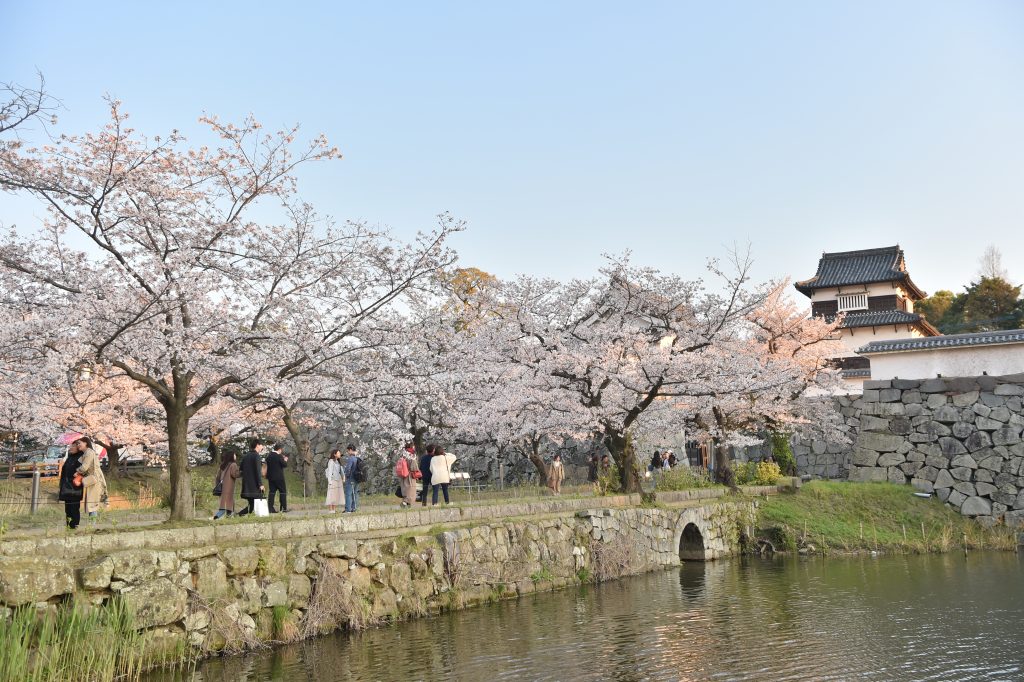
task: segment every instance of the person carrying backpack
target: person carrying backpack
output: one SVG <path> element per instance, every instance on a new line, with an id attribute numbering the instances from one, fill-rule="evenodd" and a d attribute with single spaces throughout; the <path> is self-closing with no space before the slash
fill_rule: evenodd
<path id="1" fill-rule="evenodd" d="M 345 478 L 344 486 L 345 496 L 345 513 L 354 513 L 358 506 L 358 485 L 366 480 L 366 471 L 364 462 L 357 452 L 354 444 L 348 444 L 347 453 L 342 462 Z"/>

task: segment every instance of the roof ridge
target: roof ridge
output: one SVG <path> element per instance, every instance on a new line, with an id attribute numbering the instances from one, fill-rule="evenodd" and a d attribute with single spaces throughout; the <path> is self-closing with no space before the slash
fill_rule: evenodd
<path id="1" fill-rule="evenodd" d="M 822 252 L 822 258 L 829 258 L 844 257 L 864 255 L 872 255 L 886 253 L 897 253 L 903 251 L 897 243 L 896 245 L 887 247 L 876 247 L 868 249 L 836 252 Z"/>

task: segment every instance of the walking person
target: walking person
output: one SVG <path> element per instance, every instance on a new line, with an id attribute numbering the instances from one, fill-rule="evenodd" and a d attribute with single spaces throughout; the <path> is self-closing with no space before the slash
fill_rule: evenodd
<path id="1" fill-rule="evenodd" d="M 356 513 L 358 506 L 359 484 L 365 481 L 366 476 L 365 469 L 365 464 L 357 452 L 355 445 L 350 444 L 346 448 L 347 452 L 342 461 L 344 473 L 345 507 L 345 513 Z"/>
<path id="2" fill-rule="evenodd" d="M 278 513 L 274 505 L 275 493 L 279 495 L 280 512 L 287 513 L 287 491 L 284 471 L 287 467 L 288 457 L 284 455 L 284 445 L 276 444 L 266 459 L 266 476 L 269 490 L 268 505 L 270 513 Z"/>
<path id="3" fill-rule="evenodd" d="M 436 446 L 432 457 L 430 461 L 431 481 L 432 499 L 431 506 L 437 505 L 439 488 L 443 493 L 444 501 L 446 505 L 450 504 L 449 495 L 449 490 L 451 467 L 458 458 L 453 454 L 446 454 L 441 446 Z"/>
<path id="4" fill-rule="evenodd" d="M 599 460 L 598 455 L 592 455 L 588 464 L 587 482 L 593 484 L 598 482 L 598 476 Z"/>
<path id="5" fill-rule="evenodd" d="M 330 453 L 326 471 L 326 476 L 328 487 L 325 505 L 329 507 L 331 513 L 336 513 L 336 507 L 345 503 L 343 487 L 345 480 L 345 476 L 343 468 L 341 464 L 341 450 L 335 447 Z"/>
<path id="6" fill-rule="evenodd" d="M 547 484 L 554 494 L 560 494 L 561 485 L 565 475 L 564 467 L 562 463 L 560 454 L 556 454 L 548 468 Z"/>
<path id="7" fill-rule="evenodd" d="M 88 437 L 82 437 L 78 441 L 81 457 L 79 467 L 77 471 L 82 477 L 82 482 L 84 491 L 83 500 L 85 510 L 91 519 L 95 520 L 99 509 L 106 499 L 107 485 L 100 464 L 99 456 L 93 448 L 93 440 Z"/>
<path id="8" fill-rule="evenodd" d="M 399 481 L 399 485 L 402 493 L 401 507 L 411 506 L 415 501 L 416 488 L 415 483 L 415 474 L 418 470 L 418 463 L 415 454 L 415 448 L 413 443 L 409 442 L 399 454 L 395 466 L 395 474 Z"/>
<path id="9" fill-rule="evenodd" d="M 437 446 L 433 444 L 429 444 L 426 449 L 425 454 L 419 459 L 419 468 L 422 476 L 421 481 L 422 484 L 421 497 L 422 506 L 427 506 L 428 494 L 431 491 L 432 479 L 430 466 L 432 458 Z"/>
<path id="10" fill-rule="evenodd" d="M 216 520 L 225 516 L 231 516 L 234 511 L 234 499 L 235 481 L 242 475 L 237 460 L 237 455 L 233 452 L 224 453 L 219 471 L 217 481 L 221 489 L 218 510 L 213 518 Z"/>
<path id="11" fill-rule="evenodd" d="M 60 469 L 60 478 L 58 499 L 65 503 L 66 524 L 69 529 L 74 530 L 80 525 L 81 505 L 84 492 L 81 480 L 75 481 L 81 458 L 78 441 L 74 441 L 69 447 Z"/>
<path id="12" fill-rule="evenodd" d="M 249 443 L 250 450 L 243 458 L 240 464 L 240 470 L 242 482 L 242 488 L 241 497 L 247 501 L 247 508 L 240 511 L 239 516 L 255 513 L 255 499 L 262 499 L 265 493 L 263 478 L 261 473 L 262 465 L 260 453 L 263 449 L 263 445 L 258 438 L 250 438 Z"/>

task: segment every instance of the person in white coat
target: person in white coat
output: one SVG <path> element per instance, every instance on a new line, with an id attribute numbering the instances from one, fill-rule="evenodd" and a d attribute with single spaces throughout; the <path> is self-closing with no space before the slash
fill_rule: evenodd
<path id="1" fill-rule="evenodd" d="M 449 504 L 449 486 L 451 478 L 451 467 L 458 458 L 453 454 L 446 454 L 441 446 L 437 446 L 433 456 L 430 461 L 431 482 L 432 492 L 432 505 L 438 504 L 438 494 L 439 488 L 443 493 L 445 505 Z"/>
<path id="2" fill-rule="evenodd" d="M 326 470 L 326 477 L 328 485 L 327 495 L 325 505 L 329 507 L 332 513 L 336 512 L 336 507 L 344 504 L 344 492 L 343 488 L 345 479 L 344 471 L 341 465 L 341 451 L 337 448 L 331 451 Z"/>

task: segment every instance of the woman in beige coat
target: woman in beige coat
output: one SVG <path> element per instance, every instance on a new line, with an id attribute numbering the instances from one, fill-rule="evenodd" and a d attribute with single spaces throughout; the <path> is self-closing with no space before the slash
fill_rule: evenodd
<path id="1" fill-rule="evenodd" d="M 78 473 L 82 475 L 84 492 L 83 499 L 86 511 L 90 517 L 95 517 L 100 507 L 105 501 L 107 490 L 105 477 L 101 469 L 99 458 L 93 447 L 92 438 L 84 437 L 78 440 L 80 453 L 82 452 Z"/>
<path id="2" fill-rule="evenodd" d="M 234 514 L 234 494 L 235 482 L 241 475 L 235 452 L 224 453 L 224 458 L 219 471 L 217 480 L 221 483 L 221 491 L 218 510 L 214 517 L 214 520 Z"/>
<path id="3" fill-rule="evenodd" d="M 565 474 L 564 467 L 562 463 L 560 455 L 556 454 L 548 468 L 548 486 L 554 494 L 560 494 L 561 485 L 564 479 Z"/>

